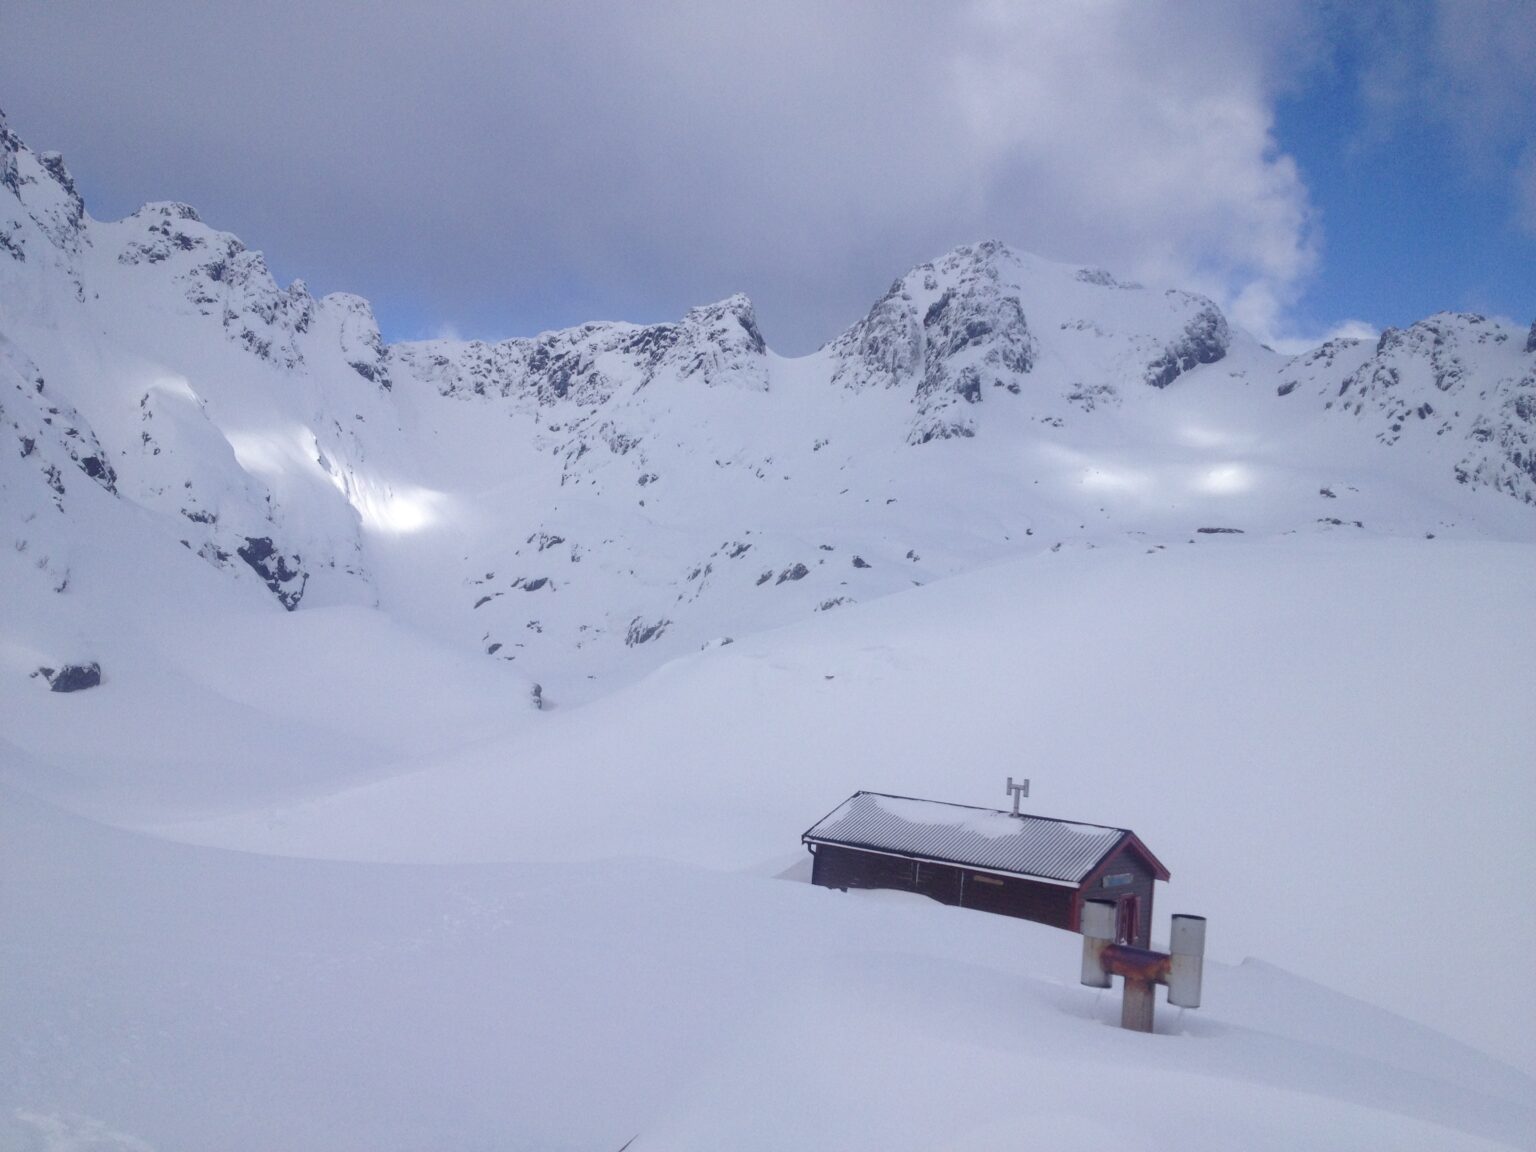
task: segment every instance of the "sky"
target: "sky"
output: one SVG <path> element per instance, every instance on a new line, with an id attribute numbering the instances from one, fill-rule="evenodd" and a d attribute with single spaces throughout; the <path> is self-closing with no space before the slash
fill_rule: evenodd
<path id="1" fill-rule="evenodd" d="M 1210 294 L 1238 324 L 1281 349 L 1301 349 L 1332 333 L 1367 334 L 1448 308 L 1502 315 L 1524 324 L 1536 314 L 1536 17 L 1528 0 L 1361 0 L 1357 3 L 1128 0 L 936 3 L 782 0 L 771 5 L 568 3 L 173 3 L 145 0 L 130 5 L 0 0 L 0 107 L 29 146 L 62 151 L 96 219 L 118 219 L 148 200 L 179 199 L 265 254 L 277 277 L 370 298 L 387 338 L 520 336 L 600 318 L 658 322 L 740 290 L 753 297 L 767 341 L 782 353 L 807 353 L 852 323 L 910 266 L 989 237 L 1042 256 Z"/>

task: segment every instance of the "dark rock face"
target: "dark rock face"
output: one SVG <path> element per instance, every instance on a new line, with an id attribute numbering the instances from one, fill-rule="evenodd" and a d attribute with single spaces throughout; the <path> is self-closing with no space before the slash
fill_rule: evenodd
<path id="1" fill-rule="evenodd" d="M 82 456 L 78 461 L 78 465 L 86 475 L 100 484 L 109 492 L 116 494 L 116 475 L 110 464 L 97 455 Z"/>
<path id="2" fill-rule="evenodd" d="M 260 576 L 286 609 L 292 612 L 301 600 L 308 576 L 299 566 L 301 559 L 296 555 L 289 557 L 278 552 L 270 537 L 247 538 L 244 545 L 237 549 L 238 555 Z"/>
<path id="3" fill-rule="evenodd" d="M 43 152 L 38 158 L 41 166 L 67 195 L 69 204 L 69 222 L 77 231 L 83 222 L 84 214 L 84 203 L 60 153 L 56 152 Z"/>
<path id="4" fill-rule="evenodd" d="M 388 366 L 388 354 L 370 304 L 361 297 L 344 293 L 335 293 L 325 297 L 321 303 L 324 309 L 340 317 L 340 343 L 343 356 L 350 368 L 365 380 L 385 391 L 393 389 Z"/>
<path id="5" fill-rule="evenodd" d="M 44 668 L 38 670 L 49 682 L 51 691 L 64 693 L 78 691 L 98 686 L 101 682 L 101 671 L 98 663 L 93 662 L 88 664 L 67 664 L 56 671 Z"/>
<path id="6" fill-rule="evenodd" d="M 12 221 L 8 222 L 0 222 L 0 252 L 19 262 L 26 262 L 25 238 L 21 235 L 19 222 Z"/>
<path id="7" fill-rule="evenodd" d="M 0 110 L 0 185 L 14 195 L 19 195 L 20 182 L 17 161 L 17 154 L 22 146 L 21 141 L 9 127 L 4 112 Z"/>
<path id="8" fill-rule="evenodd" d="M 0 111 L 0 185 L 17 199 L 16 207 L 27 214 L 49 242 L 61 253 L 72 255 L 80 252 L 85 226 L 84 203 L 60 154 L 56 152 L 33 153 L 10 129 Z M 77 277 L 74 285 L 78 299 L 84 299 Z"/>
<path id="9" fill-rule="evenodd" d="M 13 369 L 15 406 L 7 410 L 0 405 L 7 418 L 4 422 L 14 431 L 22 458 L 34 458 L 46 484 L 60 499 L 66 494 L 65 470 L 71 464 L 110 494 L 117 495 L 117 476 L 100 441 L 81 413 L 54 392 L 33 363 L 0 336 L 0 370 Z"/>
<path id="10" fill-rule="evenodd" d="M 631 622 L 627 631 L 625 642 L 626 646 L 632 647 L 645 643 L 662 635 L 671 624 L 671 620 L 663 618 L 653 623 L 647 623 L 637 616 Z"/>
<path id="11" fill-rule="evenodd" d="M 1480 346 L 1491 349 L 1508 340 L 1507 331 L 1474 313 L 1441 313 L 1402 329 L 1388 329 L 1380 336 L 1375 354 L 1345 378 L 1325 407 L 1345 416 L 1382 422 L 1374 438 L 1383 445 L 1395 445 L 1402 437 L 1465 439 L 1466 453 L 1452 468 L 1459 483 L 1491 487 L 1529 504 L 1536 504 L 1536 371 L 1480 380 L 1476 363 Z M 1461 409 L 1469 393 L 1475 395 L 1476 414 L 1463 417 Z"/>
<path id="12" fill-rule="evenodd" d="M 895 284 L 864 318 L 830 345 L 839 360 L 832 381 L 855 391 L 871 387 L 912 387 L 917 411 L 907 438 L 911 445 L 975 434 L 967 407 L 981 402 L 992 386 L 1019 393 L 1019 377 L 1031 371 L 1038 349 L 1019 298 L 1003 284 L 996 262 L 1005 251 L 996 241 L 957 250 L 936 263 L 921 265 Z M 942 282 L 948 285 L 935 297 L 931 296 Z"/>
<path id="13" fill-rule="evenodd" d="M 286 290 L 277 286 L 260 252 L 249 250 L 237 237 L 208 228 L 186 204 L 167 202 L 146 204 L 123 223 L 133 225 L 135 236 L 127 241 L 115 259 L 122 265 L 164 264 L 168 275 L 181 287 L 186 299 L 204 316 L 217 319 L 227 338 L 259 358 L 290 370 L 305 362 L 296 338 L 310 329 L 317 305 L 301 281 L 294 281 Z M 367 359 L 346 349 L 349 359 Z"/>
<path id="14" fill-rule="evenodd" d="M 592 323 L 527 339 L 514 339 L 496 343 L 395 345 L 389 354 L 407 374 L 434 384 L 443 395 L 490 395 L 530 397 L 542 407 L 568 403 L 587 409 L 597 408 L 633 379 L 638 391 L 668 372 L 680 379 L 697 379 L 708 387 L 729 383 L 759 391 L 768 389 L 766 349 L 750 300 L 739 294 L 717 303 L 690 310 L 679 323 L 641 326 L 616 323 Z M 612 376 L 597 366 L 600 359 L 623 369 Z"/>
<path id="15" fill-rule="evenodd" d="M 1524 350 L 1528 353 L 1536 353 L 1536 320 L 1533 320 L 1527 339 Z"/>
<path id="16" fill-rule="evenodd" d="M 1169 292 L 1171 296 L 1201 302 L 1200 310 L 1186 325 L 1179 339 L 1147 366 L 1145 382 L 1154 388 L 1165 388 L 1180 375 L 1200 364 L 1214 363 L 1224 358 L 1230 343 L 1230 332 L 1225 318 L 1211 301 L 1180 292 Z"/>
<path id="17" fill-rule="evenodd" d="M 775 583 L 780 584 L 789 581 L 798 581 L 808 575 L 809 570 L 805 564 L 797 562 L 780 573 Z"/>

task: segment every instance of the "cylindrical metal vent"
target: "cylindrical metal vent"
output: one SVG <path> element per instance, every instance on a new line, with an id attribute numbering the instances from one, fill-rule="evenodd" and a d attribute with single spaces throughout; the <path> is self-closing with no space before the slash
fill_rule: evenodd
<path id="1" fill-rule="evenodd" d="M 1086 900 L 1082 907 L 1080 926 L 1084 941 L 1081 977 L 1081 983 L 1089 987 L 1110 988 L 1113 981 L 1100 962 L 1100 956 L 1104 948 L 1113 941 L 1115 924 L 1116 904 L 1108 901 Z"/>
<path id="2" fill-rule="evenodd" d="M 1188 1008 L 1198 1008 L 1201 1001 L 1206 924 L 1205 917 L 1188 915 L 1174 915 L 1172 919 L 1170 941 L 1170 969 L 1168 979 L 1168 1002 L 1173 1005 Z"/>

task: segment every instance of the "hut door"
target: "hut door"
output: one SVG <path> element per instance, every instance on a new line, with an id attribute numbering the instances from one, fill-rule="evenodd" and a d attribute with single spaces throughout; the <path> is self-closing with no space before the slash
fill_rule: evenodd
<path id="1" fill-rule="evenodd" d="M 1139 929 L 1139 897 L 1135 895 L 1128 895 L 1120 898 L 1117 903 L 1116 934 L 1116 943 L 1124 945 L 1134 945 L 1137 941 Z"/>

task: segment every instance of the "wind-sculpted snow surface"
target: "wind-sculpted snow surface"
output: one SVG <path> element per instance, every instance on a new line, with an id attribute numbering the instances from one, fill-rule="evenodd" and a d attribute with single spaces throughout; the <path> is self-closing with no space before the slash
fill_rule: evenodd
<path id="1" fill-rule="evenodd" d="M 1531 876 L 1528 684 L 1536 674 L 1530 544 L 1304 537 L 1227 548 L 1044 553 L 700 653 L 588 707 L 539 713 L 521 705 L 509 667 L 411 642 L 374 612 L 331 609 L 233 615 L 209 591 L 218 574 L 194 562 L 172 574 L 187 611 L 166 621 L 125 594 L 112 605 L 129 626 L 100 653 L 103 685 L 80 693 L 0 697 L 0 1148 L 48 1148 L 41 1135 L 158 1152 L 229 1147 L 339 1152 L 415 1147 L 401 1133 L 455 1148 L 812 1149 L 1016 1149 L 1024 1131 L 1058 1149 L 1526 1149 L 1535 1119 L 1530 985 L 1515 979 L 1536 940 L 1490 873 L 1521 884 Z M 834 892 L 806 885 L 799 832 L 859 787 L 1005 808 L 1000 765 L 1034 776 L 1033 811 L 1136 828 L 1174 873 L 1157 900 L 1157 937 L 1173 910 L 1210 917 L 1203 1007 L 1183 1013 L 1159 1003 L 1155 1037 L 1118 1029 L 1119 994 L 1079 987 L 1080 940 L 1055 929 L 890 892 Z M 153 761 L 120 765 L 128 735 L 155 742 Z M 66 815 L 62 801 L 128 830 Z"/>

